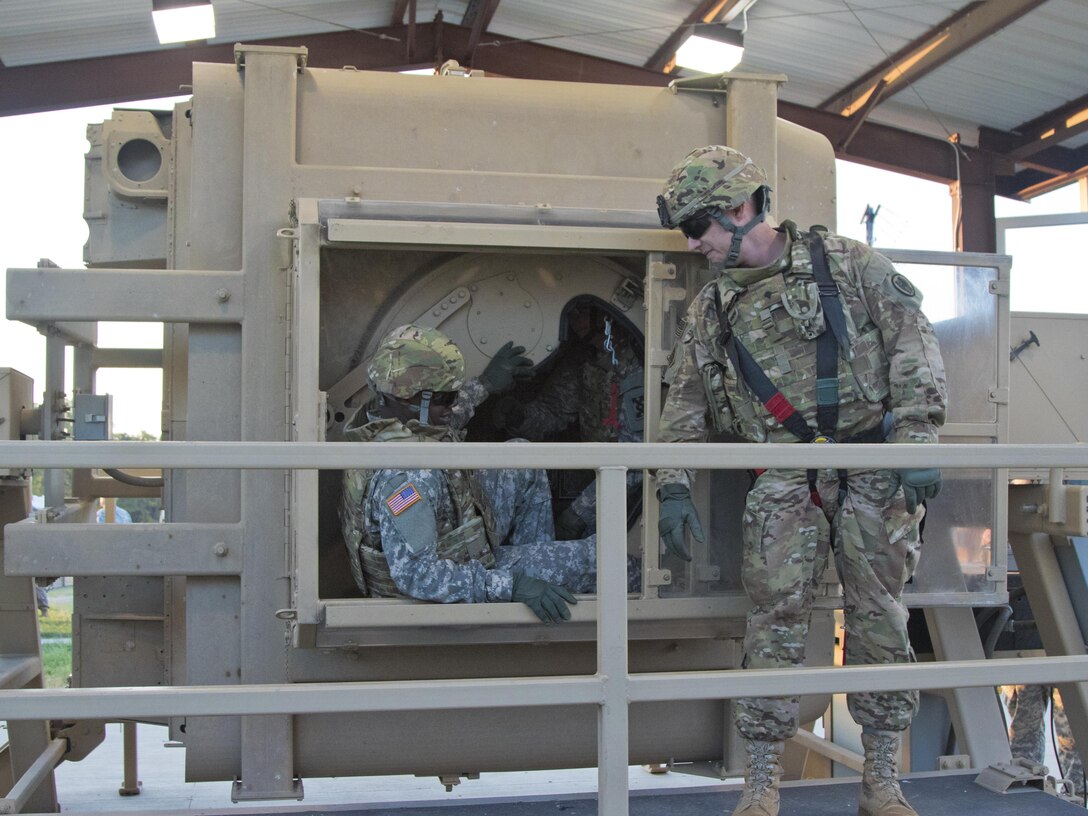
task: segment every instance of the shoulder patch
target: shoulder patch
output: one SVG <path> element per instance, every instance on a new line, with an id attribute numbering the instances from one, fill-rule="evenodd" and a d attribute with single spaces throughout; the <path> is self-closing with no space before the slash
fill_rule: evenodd
<path id="1" fill-rule="evenodd" d="M 383 489 L 380 511 L 388 514 L 381 525 L 390 524 L 404 541 L 410 553 L 415 557 L 435 547 L 438 538 L 436 510 L 428 499 L 427 485 L 421 490 L 414 481 L 409 481 L 403 473 L 399 477 L 388 482 Z M 383 549 L 389 552 L 390 548 L 383 543 Z"/>
<path id="2" fill-rule="evenodd" d="M 421 500 L 421 496 L 413 483 L 408 483 L 395 491 L 390 497 L 386 499 L 385 504 L 394 516 L 398 516 L 414 504 Z"/>
<path id="3" fill-rule="evenodd" d="M 917 291 L 911 282 L 905 276 L 898 272 L 891 275 L 891 284 L 895 289 L 908 298 L 916 298 Z"/>

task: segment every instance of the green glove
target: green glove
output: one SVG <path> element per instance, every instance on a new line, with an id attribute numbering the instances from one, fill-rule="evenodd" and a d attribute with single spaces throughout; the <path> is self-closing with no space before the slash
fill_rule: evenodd
<path id="1" fill-rule="evenodd" d="M 940 492 L 943 482 L 940 470 L 936 468 L 928 468 L 924 469 L 902 469 L 897 472 L 905 497 L 907 510 L 912 513 L 916 510 L 919 504 L 925 500 L 936 497 Z"/>
<path id="2" fill-rule="evenodd" d="M 498 430 L 516 430 L 525 422 L 525 413 L 524 409 L 518 400 L 511 396 L 502 396 L 495 407 L 492 416 L 493 423 Z"/>
<path id="3" fill-rule="evenodd" d="M 533 372 L 533 363 L 529 358 L 522 356 L 525 350 L 524 346 L 514 346 L 512 341 L 507 343 L 497 351 L 478 378 L 490 393 L 499 393 L 512 387 L 516 379 L 531 377 Z"/>
<path id="4" fill-rule="evenodd" d="M 583 538 L 588 525 L 574 510 L 572 504 L 562 512 L 555 523 L 556 540 L 564 541 L 571 540 L 577 540 Z"/>
<path id="5" fill-rule="evenodd" d="M 567 605 L 578 603 L 573 595 L 564 588 L 527 575 L 523 573 L 514 573 L 513 578 L 512 601 L 525 603 L 544 623 L 557 623 L 570 619 L 571 614 Z"/>
<path id="6" fill-rule="evenodd" d="M 691 500 L 688 488 L 680 484 L 666 484 L 659 487 L 658 492 L 660 503 L 659 534 L 670 552 L 686 561 L 692 561 L 685 539 L 684 526 L 688 526 L 693 537 L 702 543 L 704 539 L 703 530 L 694 505 Z"/>

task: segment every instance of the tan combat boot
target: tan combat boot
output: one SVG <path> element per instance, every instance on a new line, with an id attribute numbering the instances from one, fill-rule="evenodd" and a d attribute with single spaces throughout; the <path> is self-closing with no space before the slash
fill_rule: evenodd
<path id="1" fill-rule="evenodd" d="M 778 786 L 782 771 L 779 759 L 784 749 L 784 743 L 746 740 L 747 762 L 745 774 L 745 787 L 741 798 L 732 816 L 779 816 L 779 797 Z"/>
<path id="2" fill-rule="evenodd" d="M 882 731 L 862 732 L 865 760 L 859 802 L 859 816 L 918 816 L 917 812 L 908 804 L 900 788 L 898 777 L 898 757 L 901 739 L 900 732 Z"/>

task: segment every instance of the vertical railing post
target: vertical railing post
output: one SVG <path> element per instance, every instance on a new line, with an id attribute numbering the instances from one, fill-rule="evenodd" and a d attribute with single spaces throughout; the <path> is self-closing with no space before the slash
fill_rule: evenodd
<path id="1" fill-rule="evenodd" d="M 598 811 L 601 816 L 628 816 L 628 670 L 626 574 L 626 467 L 604 467 L 599 470 L 597 481 L 597 569 L 598 619 L 597 626 L 598 676 L 601 680 L 603 701 L 598 714 Z"/>

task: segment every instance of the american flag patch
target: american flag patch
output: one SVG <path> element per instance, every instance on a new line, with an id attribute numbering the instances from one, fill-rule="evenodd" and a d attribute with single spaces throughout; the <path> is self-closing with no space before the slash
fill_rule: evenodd
<path id="1" fill-rule="evenodd" d="M 413 484 L 409 483 L 398 490 L 386 500 L 386 504 L 395 517 L 397 516 L 421 499 L 421 496 Z"/>

